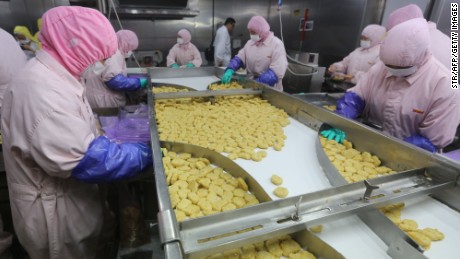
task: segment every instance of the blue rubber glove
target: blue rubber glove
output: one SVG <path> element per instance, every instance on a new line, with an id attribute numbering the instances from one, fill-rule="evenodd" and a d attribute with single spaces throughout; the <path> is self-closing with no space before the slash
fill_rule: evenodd
<path id="1" fill-rule="evenodd" d="M 192 63 L 190 63 L 186 64 L 187 69 L 188 68 L 192 68 L 196 66 Z"/>
<path id="2" fill-rule="evenodd" d="M 175 63 L 170 66 L 172 68 L 179 68 L 181 67 L 177 64 Z"/>
<path id="3" fill-rule="evenodd" d="M 274 71 L 270 69 L 268 69 L 268 70 L 260 75 L 256 80 L 258 82 L 266 84 L 273 87 L 278 81 L 278 78 Z"/>
<path id="4" fill-rule="evenodd" d="M 331 129 L 321 131 L 321 135 L 329 140 L 334 140 L 339 143 L 343 143 L 343 141 L 346 137 L 346 133 L 341 130 L 335 128 L 331 128 Z"/>
<path id="5" fill-rule="evenodd" d="M 148 83 L 148 79 L 146 78 L 139 78 L 140 84 L 140 88 L 142 89 L 147 87 Z"/>
<path id="6" fill-rule="evenodd" d="M 434 153 L 435 152 L 437 151 L 437 148 L 433 145 L 429 139 L 423 136 L 417 134 L 409 137 L 404 138 L 404 142 L 405 141 L 414 145 L 421 148 Z"/>
<path id="7" fill-rule="evenodd" d="M 235 72 L 233 69 L 227 69 L 222 77 L 221 82 L 223 84 L 229 84 L 231 82 L 232 78 L 232 77 Z"/>
<path id="8" fill-rule="evenodd" d="M 152 150 L 147 145 L 139 143 L 127 143 L 119 144 L 112 142 L 104 136 L 101 136 L 92 141 L 84 157 L 74 169 L 72 172 L 72 176 L 78 180 L 89 183 L 99 183 L 115 181 L 133 177 L 140 173 L 143 169 L 152 164 Z"/>
<path id="9" fill-rule="evenodd" d="M 355 93 L 353 92 L 346 92 L 337 102 L 337 113 L 347 118 L 354 119 L 358 117 L 363 111 L 365 107 L 365 101 Z"/>
<path id="10" fill-rule="evenodd" d="M 237 56 L 235 56 L 229 63 L 227 67 L 227 69 L 231 69 L 235 71 L 237 71 L 239 68 L 244 67 L 244 62 Z"/>
<path id="11" fill-rule="evenodd" d="M 134 91 L 139 89 L 143 86 L 142 85 L 141 81 L 137 78 L 127 77 L 122 74 L 118 74 L 108 81 L 105 82 L 105 83 L 109 89 L 120 91 Z"/>

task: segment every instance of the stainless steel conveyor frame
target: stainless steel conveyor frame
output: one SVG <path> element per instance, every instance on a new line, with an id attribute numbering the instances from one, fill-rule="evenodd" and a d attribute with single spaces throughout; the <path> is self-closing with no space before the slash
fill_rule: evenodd
<path id="1" fill-rule="evenodd" d="M 377 154 L 390 167 L 402 173 L 370 180 L 366 184 L 362 182 L 347 185 L 339 178 L 333 175 L 338 173 L 326 165 L 323 169 L 328 176 L 334 188 L 276 201 L 268 202 L 234 211 L 227 212 L 201 218 L 188 220 L 178 225 L 171 205 L 162 160 L 162 156 L 156 124 L 154 107 L 155 98 L 149 90 L 149 113 L 156 185 L 159 205 L 158 221 L 160 228 L 160 235 L 166 258 L 183 258 L 187 256 L 196 257 L 238 246 L 247 241 L 260 241 L 263 235 L 285 234 L 294 232 L 305 227 L 306 222 L 321 222 L 345 215 L 359 214 L 361 218 L 390 248 L 388 252 L 393 258 L 424 258 L 417 250 L 419 246 L 372 207 L 404 199 L 409 197 L 434 193 L 434 197 L 456 210 L 460 210 L 460 190 L 457 185 L 460 171 L 460 165 L 436 155 L 418 149 L 400 140 L 385 135 L 360 123 L 343 118 L 323 108 L 287 94 L 281 93 L 252 81 L 242 82 L 246 87 L 261 89 L 261 97 L 267 100 L 273 105 L 285 111 L 293 118 L 305 125 L 318 131 L 324 123 L 344 130 L 357 149 Z M 202 75 L 217 74 L 222 71 L 207 68 L 187 70 L 186 74 L 191 77 L 194 72 Z M 372 199 L 363 198 L 364 193 L 370 190 L 369 183 L 381 187 L 373 192 L 384 196 L 377 195 Z M 199 96 L 210 96 L 209 91 L 192 93 L 193 97 Z M 152 79 L 163 70 L 150 71 Z M 175 98 L 174 94 L 164 94 L 157 97 Z M 210 238 L 230 233 L 234 234 L 213 240 Z M 244 229 L 254 229 L 240 234 L 235 232 Z M 192 97 L 180 92 L 176 97 Z M 220 91 L 219 95 L 229 95 L 224 91 Z M 248 94 L 257 92 L 249 89 Z M 163 72 L 170 73 L 170 69 Z M 325 158 L 318 154 L 320 159 Z"/>

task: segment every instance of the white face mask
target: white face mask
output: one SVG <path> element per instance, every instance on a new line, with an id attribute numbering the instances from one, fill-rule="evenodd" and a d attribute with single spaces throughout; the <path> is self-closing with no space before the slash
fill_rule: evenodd
<path id="1" fill-rule="evenodd" d="M 397 69 L 391 68 L 387 66 L 386 67 L 386 68 L 390 74 L 396 77 L 405 77 L 413 74 L 417 71 L 417 67 L 415 66 L 414 66 L 407 68 Z"/>
<path id="2" fill-rule="evenodd" d="M 92 64 L 86 69 L 84 71 L 81 76 L 81 77 L 85 79 L 89 79 L 100 76 L 105 69 L 105 66 L 99 61 Z"/>
<path id="3" fill-rule="evenodd" d="M 125 55 L 124 57 L 127 58 L 131 57 L 133 53 L 132 51 L 128 51 Z"/>
<path id="4" fill-rule="evenodd" d="M 254 34 L 250 34 L 250 39 L 256 42 L 260 40 L 260 36 L 257 34 L 252 35 Z"/>
<path id="5" fill-rule="evenodd" d="M 177 43 L 179 44 L 183 44 L 184 42 L 182 38 L 177 38 Z"/>
<path id="6" fill-rule="evenodd" d="M 365 40 L 361 40 L 360 45 L 363 49 L 366 49 L 371 47 L 371 41 Z"/>
<path id="7" fill-rule="evenodd" d="M 30 43 L 30 39 L 26 39 L 25 40 L 21 40 L 17 41 L 22 45 L 25 45 Z"/>

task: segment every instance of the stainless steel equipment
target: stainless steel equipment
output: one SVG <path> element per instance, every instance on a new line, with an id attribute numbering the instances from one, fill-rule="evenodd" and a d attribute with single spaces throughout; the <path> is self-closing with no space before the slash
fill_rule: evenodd
<path id="1" fill-rule="evenodd" d="M 402 200 L 412 196 L 425 195 L 436 191 L 438 199 L 449 206 L 458 210 L 460 205 L 454 198 L 460 195 L 460 190 L 457 186 L 460 165 L 423 151 L 418 150 L 398 139 L 390 137 L 359 123 L 345 119 L 315 104 L 307 103 L 296 97 L 278 92 L 270 88 L 262 87 L 261 97 L 273 105 L 284 110 L 293 118 L 312 129 L 318 130 L 325 123 L 344 130 L 357 149 L 377 154 L 392 168 L 403 173 L 371 180 L 368 184 L 381 187 L 376 191 L 372 191 L 375 195 L 370 194 L 370 187 L 363 182 L 342 186 L 276 201 L 268 202 L 254 206 L 201 218 L 188 220 L 178 225 L 173 215 L 166 186 L 156 125 L 154 109 L 155 98 L 150 95 L 149 102 L 152 144 L 154 151 L 155 174 L 158 198 L 160 207 L 159 224 L 165 227 L 160 232 L 167 257 L 172 258 L 179 253 L 191 257 L 210 254 L 248 242 L 257 241 L 272 235 L 292 233 L 305 228 L 305 224 L 310 224 L 326 221 L 336 217 L 351 214 L 366 215 L 361 212 L 370 210 L 373 206 L 386 204 L 391 201 Z M 418 246 L 392 227 L 381 232 L 375 225 L 375 219 L 371 217 L 364 221 L 389 245 L 389 254 L 395 258 L 420 258 L 424 256 L 416 250 Z M 188 76 L 205 75 L 215 75 L 220 70 L 200 69 L 189 69 L 182 72 Z M 163 72 L 167 78 L 171 70 L 151 69 L 150 73 L 152 78 L 160 77 Z M 177 97 L 210 96 L 210 92 L 195 92 L 188 95 L 181 93 Z M 333 169 L 323 166 L 324 174 L 334 174 Z M 256 229 L 243 233 L 234 233 L 237 231 L 255 227 Z M 210 237 L 216 237 L 229 233 L 234 234 L 213 240 L 209 240 Z M 258 84 L 250 80 L 242 83 L 253 86 Z M 168 94 L 167 98 L 175 98 L 174 94 Z M 386 225 L 382 223 L 380 229 Z M 219 92 L 213 94 L 225 94 Z"/>

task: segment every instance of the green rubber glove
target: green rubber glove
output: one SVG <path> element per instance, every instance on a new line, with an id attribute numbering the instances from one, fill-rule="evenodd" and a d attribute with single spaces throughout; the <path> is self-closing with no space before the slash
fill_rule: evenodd
<path id="1" fill-rule="evenodd" d="M 186 64 L 187 69 L 188 68 L 192 68 L 196 66 L 192 63 L 190 63 Z"/>
<path id="2" fill-rule="evenodd" d="M 221 83 L 224 84 L 229 84 L 231 81 L 232 77 L 235 72 L 233 69 L 227 69 L 224 74 L 221 80 Z"/>
<path id="3" fill-rule="evenodd" d="M 170 66 L 172 68 L 179 68 L 181 67 L 177 64 L 175 63 Z"/>
<path id="4" fill-rule="evenodd" d="M 144 78 L 139 78 L 141 89 L 146 88 L 148 83 L 148 79 Z"/>
<path id="5" fill-rule="evenodd" d="M 339 143 L 343 143 L 344 138 L 345 140 L 346 134 L 342 130 L 334 128 L 330 129 L 321 131 L 321 135 L 329 140 L 334 140 Z"/>

